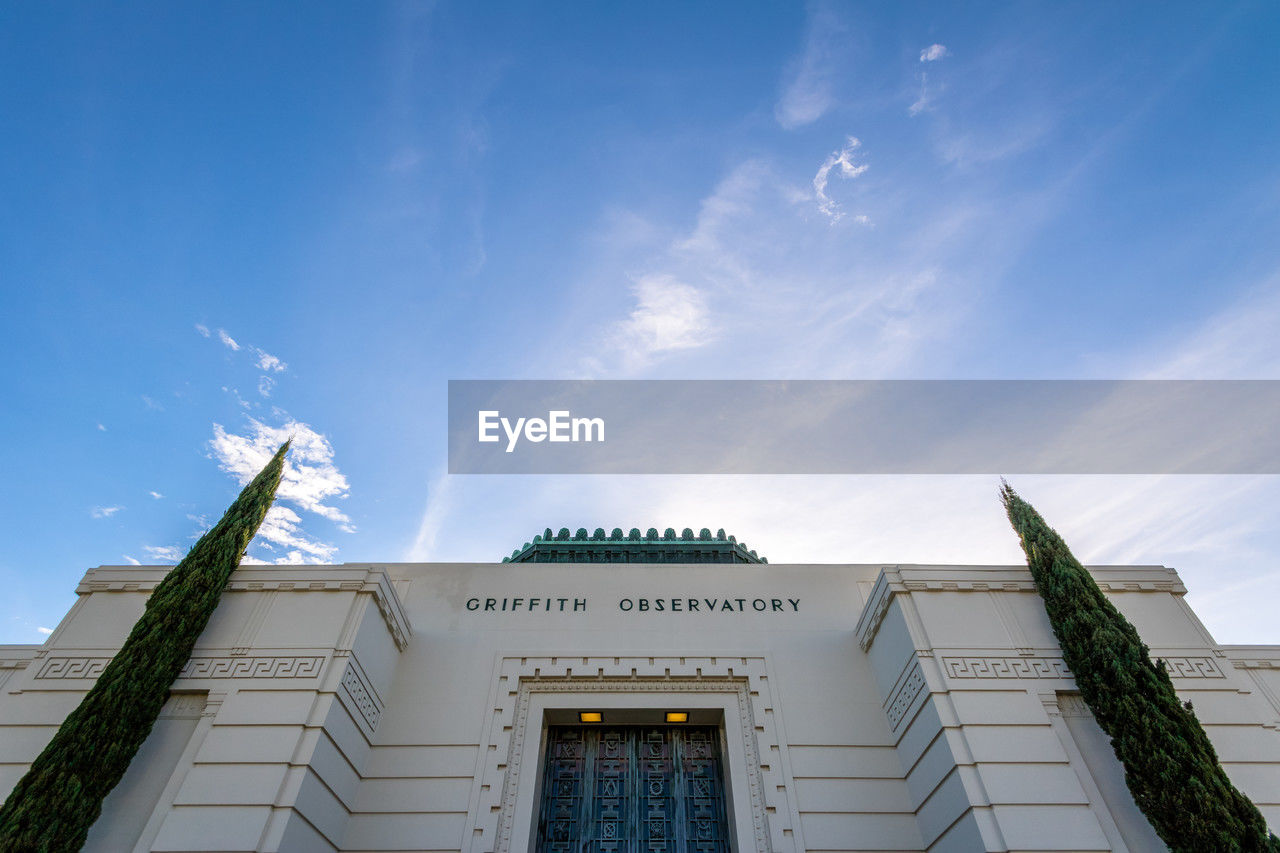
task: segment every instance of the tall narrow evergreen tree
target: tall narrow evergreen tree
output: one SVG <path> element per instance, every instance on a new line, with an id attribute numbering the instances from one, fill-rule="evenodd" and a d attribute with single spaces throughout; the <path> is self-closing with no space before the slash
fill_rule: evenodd
<path id="1" fill-rule="evenodd" d="M 1180 702 L 1162 660 L 1154 663 L 1134 626 L 1115 608 L 1061 538 L 1007 483 L 1002 483 L 1001 496 L 1010 521 L 1020 541 L 1055 634 L 1083 697 L 1125 768 L 1126 783 L 1137 804 L 1161 839 L 1174 851 L 1201 853 L 1205 851 L 1280 851 L 1280 840 L 1270 834 L 1258 809 L 1234 787 L 1219 764 L 1215 750 L 1191 709 Z"/>
<path id="2" fill-rule="evenodd" d="M 72 711 L 0 809 L 0 850 L 50 853 L 79 850 L 101 810 L 103 800 L 122 777 L 151 730 L 174 682 L 216 607 L 222 592 L 274 499 L 290 442 L 286 442 L 258 475 L 245 488 L 223 516 L 157 586 L 118 654 L 111 660 L 78 707 Z"/>

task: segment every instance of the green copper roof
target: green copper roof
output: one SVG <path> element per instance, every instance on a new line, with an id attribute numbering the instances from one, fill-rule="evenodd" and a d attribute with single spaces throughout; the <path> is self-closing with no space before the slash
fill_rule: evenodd
<path id="1" fill-rule="evenodd" d="M 678 537 L 673 528 L 668 528 L 660 535 L 655 527 L 642 534 L 639 528 L 633 528 L 625 535 L 620 527 L 606 535 L 604 528 L 598 528 L 590 535 L 584 527 L 571 534 L 569 528 L 562 528 L 555 534 L 547 527 L 544 532 L 503 558 L 503 562 L 645 563 L 768 563 L 767 559 L 761 557 L 720 528 L 714 535 L 705 527 L 695 536 L 691 528 L 685 528 Z"/>

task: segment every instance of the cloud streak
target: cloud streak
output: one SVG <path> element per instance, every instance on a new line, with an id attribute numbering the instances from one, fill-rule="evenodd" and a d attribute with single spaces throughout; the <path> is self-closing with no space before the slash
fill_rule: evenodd
<path id="1" fill-rule="evenodd" d="M 837 202 L 830 198 L 826 192 L 832 170 L 836 170 L 840 177 L 854 180 L 870 168 L 866 164 L 854 162 L 861 144 L 858 138 L 850 136 L 842 148 L 828 156 L 819 168 L 812 181 L 813 189 L 819 204 L 819 210 L 834 223 L 844 216 Z M 869 224 L 869 219 L 865 216 L 859 216 L 855 220 L 862 224 Z"/>
<path id="2" fill-rule="evenodd" d="M 160 563 L 177 563 L 184 556 L 183 552 L 176 547 L 172 546 L 143 546 L 143 549 L 151 560 Z"/>
<path id="3" fill-rule="evenodd" d="M 112 506 L 96 506 L 91 509 L 90 514 L 92 518 L 99 519 L 109 518 L 125 508 L 122 506 L 114 505 Z"/>
<path id="4" fill-rule="evenodd" d="M 928 88 L 928 74 L 922 71 L 919 75 L 920 87 L 920 94 L 916 101 L 911 104 L 908 109 L 908 114 L 914 117 L 931 106 L 931 99 Z M 937 62 L 950 55 L 949 51 L 944 45 L 936 43 L 920 51 L 919 63 L 926 63 Z"/>
<path id="5" fill-rule="evenodd" d="M 833 80 L 836 70 L 836 62 L 845 28 L 832 10 L 824 6 L 818 6 L 811 11 L 807 23 L 803 50 L 790 64 L 786 74 L 781 96 L 775 105 L 774 116 L 779 125 L 788 130 L 808 125 L 822 117 L 833 105 Z"/>

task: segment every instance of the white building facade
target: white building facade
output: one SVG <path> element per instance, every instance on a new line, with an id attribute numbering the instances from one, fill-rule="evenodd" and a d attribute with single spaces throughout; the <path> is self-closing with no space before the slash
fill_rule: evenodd
<path id="1" fill-rule="evenodd" d="M 146 744 L 105 806 L 85 849 L 109 851 L 354 851 L 798 853 L 802 851 L 1140 851 L 1164 849 L 1132 802 L 1109 744 L 1078 696 L 1026 566 L 768 565 L 760 563 L 506 562 L 499 564 L 362 564 L 243 567 L 237 571 Z M 1185 589 L 1171 568 L 1093 567 L 1094 577 L 1168 667 L 1182 699 L 1192 701 L 1231 779 L 1280 829 L 1280 647 L 1218 646 L 1183 600 Z M 120 646 L 166 567 L 90 569 L 77 589 L 79 600 L 44 645 L 0 647 L 0 791 L 10 790 Z"/>

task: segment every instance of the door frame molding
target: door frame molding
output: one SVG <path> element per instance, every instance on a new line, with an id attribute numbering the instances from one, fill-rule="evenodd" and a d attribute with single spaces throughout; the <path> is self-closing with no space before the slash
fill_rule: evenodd
<path id="1" fill-rule="evenodd" d="M 538 796 L 549 711 L 599 710 L 708 709 L 723 714 L 723 757 L 729 827 L 735 850 L 768 853 L 803 850 L 783 736 L 764 656 L 588 657 L 567 655 L 499 656 L 495 662 L 492 713 L 483 743 L 462 849 L 500 853 L 529 853 L 536 842 Z"/>

